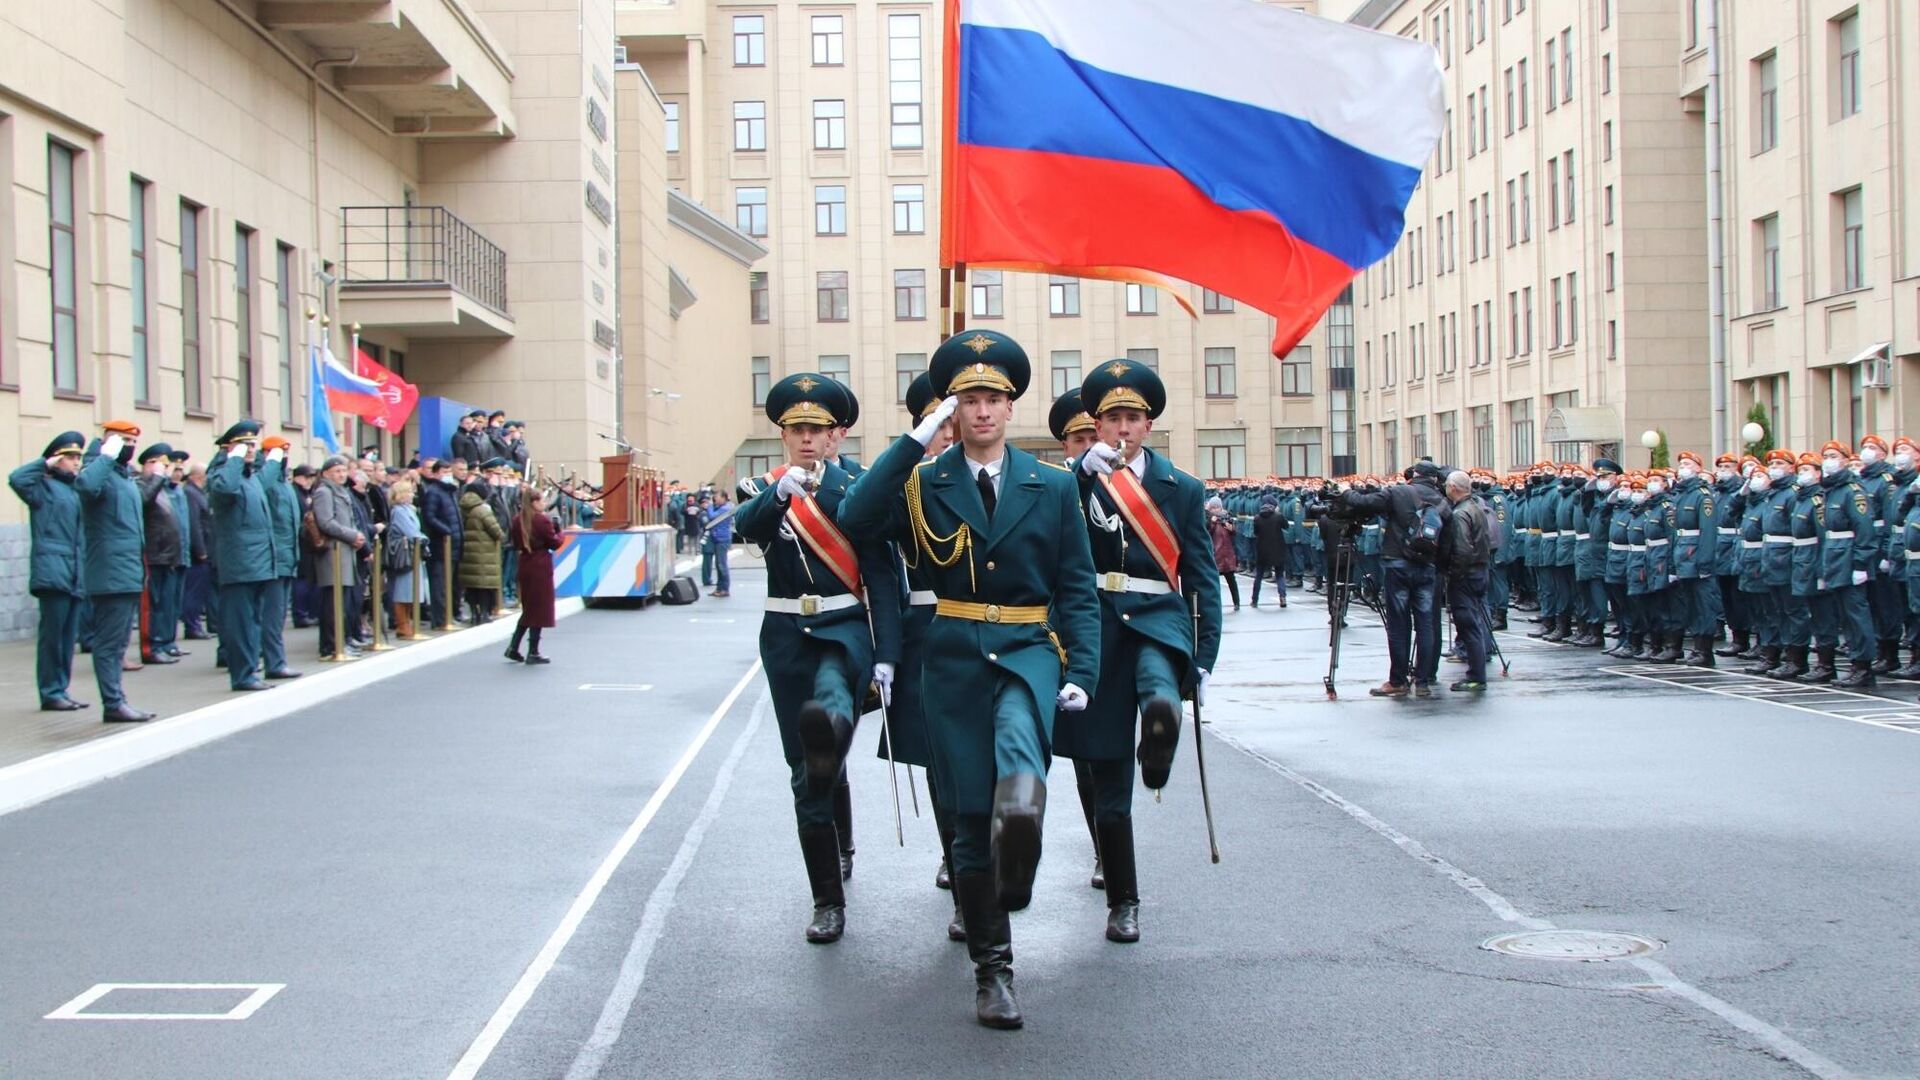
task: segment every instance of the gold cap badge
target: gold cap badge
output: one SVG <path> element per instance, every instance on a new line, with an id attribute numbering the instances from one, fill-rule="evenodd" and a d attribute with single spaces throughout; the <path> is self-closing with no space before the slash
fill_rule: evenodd
<path id="1" fill-rule="evenodd" d="M 992 339 L 983 334 L 977 333 L 962 344 L 974 350 L 977 355 L 982 355 L 987 351 L 992 348 L 994 343 Z"/>

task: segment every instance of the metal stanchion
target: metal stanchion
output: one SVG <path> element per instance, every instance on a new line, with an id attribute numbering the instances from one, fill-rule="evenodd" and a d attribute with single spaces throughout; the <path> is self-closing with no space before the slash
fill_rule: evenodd
<path id="1" fill-rule="evenodd" d="M 344 580 L 338 541 L 330 541 L 334 574 L 333 593 L 333 625 L 335 632 L 335 649 L 333 653 L 321 657 L 322 662 L 334 663 L 354 661 L 359 657 L 346 652 L 346 640 L 344 598 Z"/>
<path id="2" fill-rule="evenodd" d="M 442 624 L 434 628 L 439 632 L 454 632 L 462 629 L 455 618 L 459 602 L 454 590 L 454 569 L 452 539 L 450 535 L 443 538 L 443 558 L 444 608 Z"/>
<path id="3" fill-rule="evenodd" d="M 420 597 L 426 585 L 423 540 L 419 538 L 407 540 L 413 556 L 410 633 L 402 636 L 404 640 L 420 640 L 428 636 L 422 631 Z"/>
<path id="4" fill-rule="evenodd" d="M 375 534 L 371 568 L 370 600 L 368 605 L 371 634 L 371 643 L 367 651 L 391 651 L 394 647 L 385 640 L 384 624 L 387 613 L 383 593 L 384 534 Z"/>

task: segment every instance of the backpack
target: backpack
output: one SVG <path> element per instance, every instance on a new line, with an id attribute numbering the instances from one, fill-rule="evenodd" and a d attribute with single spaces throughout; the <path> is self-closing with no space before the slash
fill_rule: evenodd
<path id="1" fill-rule="evenodd" d="M 1405 538 L 1405 552 L 1409 561 L 1420 566 L 1433 566 L 1438 557 L 1442 523 L 1438 505 L 1425 504 L 1417 509 L 1414 521 L 1408 528 Z"/>

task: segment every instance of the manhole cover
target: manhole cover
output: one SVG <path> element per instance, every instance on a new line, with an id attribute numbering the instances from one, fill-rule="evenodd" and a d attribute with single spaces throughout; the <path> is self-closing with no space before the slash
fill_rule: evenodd
<path id="1" fill-rule="evenodd" d="M 1592 962 L 1630 958 L 1657 951 L 1663 947 L 1659 941 L 1627 933 L 1566 930 L 1549 930 L 1502 935 L 1483 943 L 1483 948 L 1508 955 L 1530 958 Z"/>

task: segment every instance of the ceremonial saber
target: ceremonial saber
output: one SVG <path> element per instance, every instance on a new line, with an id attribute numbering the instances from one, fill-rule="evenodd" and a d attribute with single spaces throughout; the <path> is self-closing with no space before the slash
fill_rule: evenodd
<path id="1" fill-rule="evenodd" d="M 1211 807 L 1207 772 L 1204 759 L 1201 714 L 1202 706 L 1200 689 L 1197 684 L 1192 706 L 1195 725 L 1194 746 L 1212 864 L 1218 864 L 1221 859 Z M 1191 598 L 1194 639 L 1194 655 L 1198 657 L 1200 632 L 1200 599 L 1196 592 Z"/>

